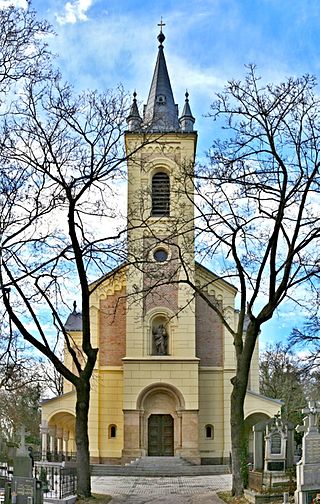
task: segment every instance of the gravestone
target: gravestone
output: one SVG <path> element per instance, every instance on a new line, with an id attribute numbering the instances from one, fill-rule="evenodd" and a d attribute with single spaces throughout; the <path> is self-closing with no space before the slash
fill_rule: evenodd
<path id="1" fill-rule="evenodd" d="M 288 422 L 283 422 L 279 416 L 275 416 L 272 422 L 267 422 L 265 430 L 265 445 L 264 468 L 264 472 L 285 472 L 289 463 L 288 464 L 287 453 L 288 429 Z"/>
<path id="2" fill-rule="evenodd" d="M 20 431 L 20 445 L 16 452 L 15 456 L 13 460 L 13 472 L 14 476 L 21 477 L 32 478 L 33 475 L 32 460 L 26 447 L 25 438 L 27 434 L 24 426 L 21 426 Z"/>
<path id="3" fill-rule="evenodd" d="M 13 476 L 11 484 L 10 495 L 6 498 L 13 504 L 42 504 L 43 500 L 42 489 L 42 483 L 34 478 L 33 477 L 33 473 L 32 460 L 30 456 L 30 453 L 26 447 L 25 438 L 27 433 L 23 425 L 20 430 L 20 445 L 13 460 Z"/>
<path id="4" fill-rule="evenodd" d="M 275 416 L 274 418 L 260 422 L 253 426 L 254 440 L 253 446 L 254 456 L 253 470 L 257 471 L 270 471 L 268 472 L 284 471 L 294 465 L 294 425 L 290 422 L 283 421 L 279 416 Z"/>
<path id="5" fill-rule="evenodd" d="M 30 478 L 14 476 L 12 480 L 11 487 L 11 500 L 12 504 L 42 504 L 43 500 L 42 489 L 42 483 L 34 478 Z"/>
<path id="6" fill-rule="evenodd" d="M 320 434 L 318 428 L 318 419 L 320 412 L 320 402 L 313 401 L 308 403 L 308 407 L 301 411 L 307 415 L 304 419 L 304 425 L 297 428 L 298 432 L 305 432 L 302 441 L 302 458 L 296 467 L 297 475 L 297 489 L 295 493 L 295 504 L 311 504 L 312 500 L 320 493 Z"/>
<path id="7" fill-rule="evenodd" d="M 290 485 L 290 475 L 286 469 L 293 468 L 294 462 L 294 425 L 290 422 L 282 420 L 279 414 L 273 418 L 258 423 L 253 426 L 254 439 L 253 446 L 254 457 L 253 469 L 249 473 L 249 489 L 260 492 L 264 489 L 276 487 L 280 485 Z"/>

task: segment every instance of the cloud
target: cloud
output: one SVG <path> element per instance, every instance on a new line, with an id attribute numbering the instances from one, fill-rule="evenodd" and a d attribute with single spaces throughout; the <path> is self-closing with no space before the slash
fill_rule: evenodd
<path id="1" fill-rule="evenodd" d="M 28 5 L 28 4 L 27 0 L 0 0 L 0 9 L 8 8 L 9 7 L 14 6 L 12 7 L 17 7 L 25 9 L 27 9 Z"/>
<path id="2" fill-rule="evenodd" d="M 64 5 L 64 13 L 60 15 L 61 14 L 56 14 L 56 19 L 59 24 L 74 24 L 78 21 L 87 21 L 88 19 L 86 13 L 90 8 L 95 0 L 76 0 L 78 1 L 68 2 Z"/>

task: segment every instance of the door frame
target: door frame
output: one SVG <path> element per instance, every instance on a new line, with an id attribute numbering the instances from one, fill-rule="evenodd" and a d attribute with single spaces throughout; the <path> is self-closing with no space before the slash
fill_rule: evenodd
<path id="1" fill-rule="evenodd" d="M 174 430 L 175 432 L 174 425 L 174 420 L 173 416 L 169 413 L 151 413 L 148 418 L 148 441 L 147 452 L 149 456 L 170 456 L 174 456 Z M 158 417 L 159 421 L 161 417 L 160 428 L 162 429 L 160 434 L 161 438 L 160 442 L 158 446 L 159 450 L 159 453 L 152 455 L 150 455 L 150 438 L 151 434 L 150 429 L 151 417 Z M 165 452 L 165 433 L 164 431 L 165 427 L 170 427 L 171 431 L 170 440 L 171 441 L 170 446 L 170 454 Z M 163 421 L 165 417 L 170 418 L 170 425 L 166 426 Z"/>

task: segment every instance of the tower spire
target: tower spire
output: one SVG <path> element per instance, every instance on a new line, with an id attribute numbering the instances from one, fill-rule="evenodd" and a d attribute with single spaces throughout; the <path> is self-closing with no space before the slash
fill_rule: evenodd
<path id="1" fill-rule="evenodd" d="M 151 85 L 147 102 L 144 108 L 143 121 L 143 127 L 153 131 L 166 132 L 180 130 L 178 118 L 178 106 L 174 103 L 174 99 L 168 72 L 165 59 L 163 47 L 163 43 L 165 39 L 162 29 L 165 25 L 162 20 L 158 25 L 160 28 L 160 32 L 157 38 L 159 42 L 158 55 Z"/>
<path id="2" fill-rule="evenodd" d="M 183 110 L 182 115 L 179 119 L 179 123 L 182 131 L 186 132 L 190 132 L 193 131 L 193 125 L 195 121 L 195 119 L 192 115 L 189 103 L 189 94 L 187 90 L 186 89 L 185 98 L 185 104 Z"/>
<path id="3" fill-rule="evenodd" d="M 133 101 L 131 106 L 129 115 L 126 120 L 127 122 L 129 131 L 134 131 L 140 129 L 141 125 L 142 119 L 140 116 L 138 108 L 137 103 L 136 97 L 137 95 L 136 91 L 134 91 L 133 96 Z"/>

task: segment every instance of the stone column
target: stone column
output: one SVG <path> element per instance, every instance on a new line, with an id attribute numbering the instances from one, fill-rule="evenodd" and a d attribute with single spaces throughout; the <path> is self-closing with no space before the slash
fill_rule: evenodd
<path id="1" fill-rule="evenodd" d="M 53 462 L 54 458 L 56 451 L 56 428 L 54 427 L 49 427 L 49 449 L 51 456 Z"/>
<path id="2" fill-rule="evenodd" d="M 41 457 L 42 461 L 46 461 L 47 460 L 48 442 L 48 426 L 45 424 L 40 424 L 41 444 Z"/>
<path id="3" fill-rule="evenodd" d="M 63 450 L 65 457 L 66 461 L 68 458 L 68 449 L 69 433 L 68 431 L 64 431 L 63 434 Z"/>
<path id="4" fill-rule="evenodd" d="M 147 453 L 147 437 L 146 420 L 145 412 L 144 410 L 140 410 L 139 414 L 140 418 L 139 420 L 140 424 L 140 437 L 139 446 L 141 449 L 142 456 L 145 456 Z"/>
<path id="5" fill-rule="evenodd" d="M 123 410 L 124 414 L 124 447 L 122 453 L 122 463 L 124 464 L 142 456 L 143 452 L 140 445 L 140 410 Z"/>
<path id="6" fill-rule="evenodd" d="M 180 449 L 182 448 L 182 411 L 177 411 L 177 423 L 176 427 L 177 431 L 177 448 Z"/>
<path id="7" fill-rule="evenodd" d="M 57 447 L 57 452 L 59 456 L 62 456 L 63 454 L 63 430 L 61 427 L 57 427 L 56 431 Z"/>

